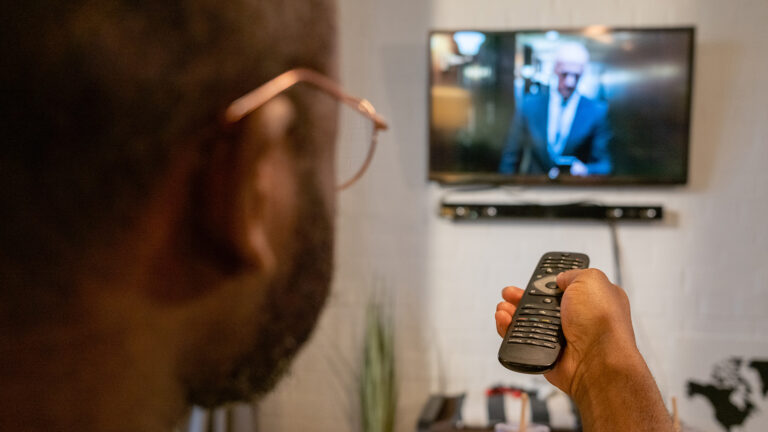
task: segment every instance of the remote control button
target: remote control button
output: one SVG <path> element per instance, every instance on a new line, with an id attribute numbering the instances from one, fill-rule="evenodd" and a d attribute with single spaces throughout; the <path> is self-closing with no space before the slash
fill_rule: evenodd
<path id="1" fill-rule="evenodd" d="M 532 342 L 544 342 L 531 339 L 521 338 L 509 338 L 507 343 L 516 343 L 521 344 L 536 345 Z"/>
<path id="2" fill-rule="evenodd" d="M 555 337 L 559 336 L 557 332 L 553 330 L 549 330 L 538 328 L 529 328 L 525 330 L 532 332 L 546 335 Z"/>
<path id="3" fill-rule="evenodd" d="M 536 324 L 539 324 L 537 323 L 525 322 L 525 321 L 523 322 L 516 322 L 515 327 L 532 327 Z"/>
<path id="4" fill-rule="evenodd" d="M 552 343 L 558 343 L 558 341 L 556 337 L 538 334 L 532 334 L 527 337 L 531 337 L 535 339 L 540 340 L 546 341 Z"/>
<path id="5" fill-rule="evenodd" d="M 550 275 L 532 282 L 532 287 L 546 295 L 554 296 L 559 294 L 563 292 L 556 284 L 556 280 L 557 276 L 554 274 L 550 274 Z"/>
<path id="6" fill-rule="evenodd" d="M 542 320 L 542 319 L 535 317 L 526 317 L 528 321 L 535 322 L 541 322 Z"/>
<path id="7" fill-rule="evenodd" d="M 561 254 L 563 257 L 567 257 L 571 255 L 571 253 L 567 253 L 565 252 Z"/>
<path id="8" fill-rule="evenodd" d="M 527 304 L 522 306 L 523 309 L 535 308 L 536 306 L 532 304 Z"/>
<path id="9" fill-rule="evenodd" d="M 555 325 L 550 324 L 546 324 L 536 323 L 539 324 L 543 327 L 540 328 L 543 328 L 553 330 L 559 330 L 559 327 Z"/>
<path id="10" fill-rule="evenodd" d="M 520 310 L 522 315 L 537 315 L 551 317 L 555 317 L 560 318 L 560 313 L 556 311 L 543 309 L 538 309 L 524 308 Z"/>
<path id="11" fill-rule="evenodd" d="M 539 279 L 543 277 L 545 275 L 541 274 L 537 274 L 536 277 L 536 279 Z"/>
<path id="12" fill-rule="evenodd" d="M 528 342 L 528 343 L 533 345 L 545 347 L 552 349 L 556 349 L 556 345 L 555 344 L 542 341 L 535 340 Z"/>
<path id="13" fill-rule="evenodd" d="M 556 325 L 560 325 L 561 323 L 559 319 L 555 318 L 535 318 L 531 317 L 529 320 L 533 321 L 536 320 L 539 322 Z"/>
<path id="14" fill-rule="evenodd" d="M 522 338 L 522 337 L 526 337 L 527 333 L 517 332 L 513 332 L 511 335 L 511 337 Z"/>
<path id="15" fill-rule="evenodd" d="M 547 274 L 551 274 L 555 271 L 551 268 L 546 268 L 545 271 Z"/>
<path id="16" fill-rule="evenodd" d="M 535 307 L 545 310 L 550 310 L 555 311 L 559 305 L 556 297 L 549 296 L 542 298 L 540 303 L 536 304 L 535 303 Z"/>

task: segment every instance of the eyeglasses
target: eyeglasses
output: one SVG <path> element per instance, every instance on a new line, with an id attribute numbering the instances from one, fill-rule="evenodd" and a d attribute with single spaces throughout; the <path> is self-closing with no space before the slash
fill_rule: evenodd
<path id="1" fill-rule="evenodd" d="M 360 167 L 355 170 L 351 176 L 337 183 L 337 190 L 341 191 L 352 185 L 364 174 L 371 162 L 377 143 L 378 132 L 388 128 L 387 122 L 377 114 L 373 106 L 369 101 L 351 96 L 344 92 L 340 86 L 328 77 L 310 69 L 298 68 L 283 73 L 234 101 L 229 105 L 224 114 L 224 122 L 229 125 L 235 124 L 283 92 L 299 83 L 308 83 L 349 107 L 367 119 L 371 121 L 370 137 L 369 147 Z"/>

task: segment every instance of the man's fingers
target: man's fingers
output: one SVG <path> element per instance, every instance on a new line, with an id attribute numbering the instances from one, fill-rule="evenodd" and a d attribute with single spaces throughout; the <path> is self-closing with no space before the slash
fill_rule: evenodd
<path id="1" fill-rule="evenodd" d="M 517 287 L 509 286 L 502 289 L 502 296 L 505 301 L 498 303 L 496 309 L 495 318 L 497 331 L 500 336 L 504 338 L 508 327 L 516 310 L 516 306 L 522 298 L 524 291 Z"/>
<path id="2" fill-rule="evenodd" d="M 516 306 L 508 302 L 504 301 L 497 304 L 497 311 L 503 311 L 507 312 L 510 316 L 513 316 L 516 310 Z"/>
<path id="3" fill-rule="evenodd" d="M 584 271 L 581 269 L 577 269 L 575 270 L 571 270 L 560 273 L 557 277 L 557 284 L 561 289 L 565 289 Z"/>
<path id="4" fill-rule="evenodd" d="M 503 338 L 505 336 L 507 329 L 512 321 L 512 317 L 509 313 L 504 310 L 497 310 L 495 314 L 495 318 L 497 331 L 499 335 Z"/>
<path id="5" fill-rule="evenodd" d="M 512 303 L 513 305 L 517 305 L 521 299 L 523 295 L 524 291 L 520 288 L 513 286 L 506 286 L 502 291 L 502 297 L 508 302 Z"/>
<path id="6" fill-rule="evenodd" d="M 596 279 L 602 279 L 607 282 L 609 282 L 604 273 L 599 270 L 591 268 L 586 269 L 581 269 L 571 270 L 561 273 L 557 277 L 557 283 L 560 288 L 565 289 L 579 278 L 579 280 Z"/>

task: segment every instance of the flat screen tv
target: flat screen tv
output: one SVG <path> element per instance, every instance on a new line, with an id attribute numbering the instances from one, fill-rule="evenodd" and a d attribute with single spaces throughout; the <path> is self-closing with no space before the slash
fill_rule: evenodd
<path id="1" fill-rule="evenodd" d="M 694 28 L 640 28 L 626 29 L 593 26 L 574 30 L 476 31 L 432 31 L 429 36 L 429 179 L 448 184 L 572 184 L 576 185 L 683 184 L 687 182 L 694 33 Z"/>

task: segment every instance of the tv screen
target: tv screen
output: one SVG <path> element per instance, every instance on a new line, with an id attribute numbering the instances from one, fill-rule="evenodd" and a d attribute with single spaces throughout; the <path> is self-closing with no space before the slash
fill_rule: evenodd
<path id="1" fill-rule="evenodd" d="M 430 33 L 430 142 L 429 163 L 430 179 L 443 183 L 582 184 L 684 184 L 687 180 L 694 28 L 654 29 L 610 29 L 600 25 L 577 30 L 557 30 L 493 32 L 485 31 L 434 31 Z"/>

